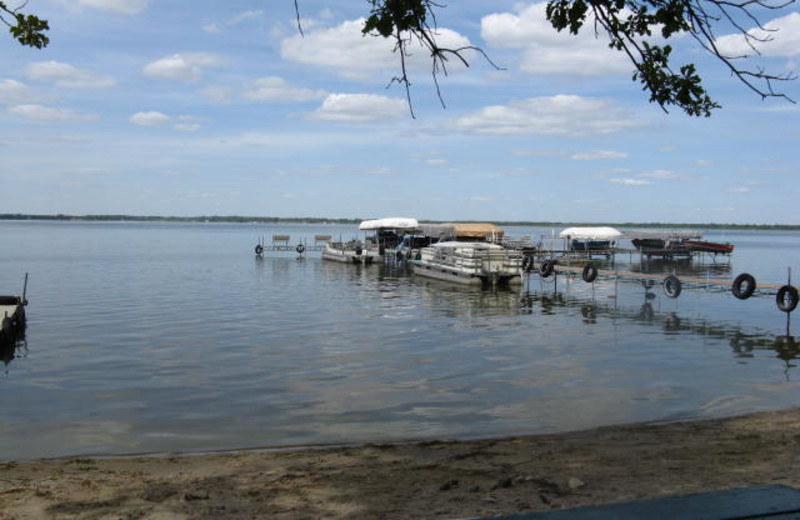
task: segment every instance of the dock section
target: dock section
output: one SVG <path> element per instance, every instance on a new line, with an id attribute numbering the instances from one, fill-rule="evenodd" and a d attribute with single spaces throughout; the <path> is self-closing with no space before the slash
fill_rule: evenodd
<path id="1" fill-rule="evenodd" d="M 0 345 L 14 344 L 24 331 L 26 324 L 25 306 L 27 305 L 26 295 L 28 276 L 26 272 L 22 296 L 6 296 L 0 295 Z"/>

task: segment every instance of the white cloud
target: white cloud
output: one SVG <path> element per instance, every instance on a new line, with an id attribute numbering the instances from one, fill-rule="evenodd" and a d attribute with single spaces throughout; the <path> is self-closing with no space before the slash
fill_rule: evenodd
<path id="1" fill-rule="evenodd" d="M 173 126 L 174 130 L 185 131 L 189 131 L 187 132 L 195 131 L 199 130 L 202 127 L 198 124 L 194 123 L 192 124 L 180 123 Z"/>
<path id="2" fill-rule="evenodd" d="M 574 160 L 586 160 L 609 159 L 628 158 L 628 153 L 602 150 L 591 151 L 574 153 L 570 158 Z"/>
<path id="3" fill-rule="evenodd" d="M 655 170 L 655 171 L 643 173 L 640 175 L 643 177 L 657 179 L 674 179 L 683 178 L 683 176 L 674 172 L 667 170 Z"/>
<path id="4" fill-rule="evenodd" d="M 160 59 L 145 66 L 143 72 L 146 76 L 163 79 L 177 80 L 187 82 L 198 81 L 202 78 L 204 69 L 212 67 L 221 67 L 226 63 L 220 56 L 209 53 L 180 53 Z"/>
<path id="5" fill-rule="evenodd" d="M 399 68 L 399 57 L 393 53 L 394 45 L 393 40 L 373 35 L 362 35 L 361 31 L 364 23 L 364 18 L 345 22 L 336 27 L 324 28 L 301 35 L 297 34 L 281 41 L 281 54 L 284 59 L 300 63 L 333 68 L 346 77 L 362 80 L 367 80 L 375 78 L 369 73 L 379 70 L 393 70 Z M 409 54 L 406 66 L 409 71 L 422 71 L 429 73 L 431 66 L 429 54 L 421 45 L 414 43 L 408 47 Z M 470 45 L 467 38 L 451 30 L 440 28 L 435 33 L 440 47 L 459 48 Z M 452 61 L 448 73 L 454 72 L 464 66 Z"/>
<path id="6" fill-rule="evenodd" d="M 738 187 L 730 189 L 729 191 L 736 193 L 740 193 L 744 194 L 745 193 L 749 193 L 751 190 L 751 188 L 742 186 L 743 187 Z"/>
<path id="7" fill-rule="evenodd" d="M 456 129 L 478 134 L 519 135 L 531 134 L 544 135 L 570 135 L 575 136 L 605 134 L 609 134 L 643 124 L 633 119 L 630 115 L 614 106 L 611 101 L 572 95 L 556 95 L 558 96 L 532 98 L 512 102 L 507 105 L 499 105 L 486 107 L 473 114 L 462 117 L 450 125 Z"/>
<path id="8" fill-rule="evenodd" d="M 788 58 L 800 56 L 800 13 L 794 12 L 786 16 L 772 20 L 764 24 L 764 30 L 756 28 L 749 30 L 748 33 L 757 39 L 769 39 L 770 41 L 760 42 L 752 41 L 756 48 L 761 55 L 769 57 L 784 57 Z M 754 55 L 755 53 L 741 34 L 733 34 L 724 36 L 716 40 L 716 45 L 723 54 L 734 56 Z"/>
<path id="9" fill-rule="evenodd" d="M 520 67 L 522 71 L 532 74 L 552 74 L 586 76 L 627 73 L 631 71 L 631 64 L 622 54 L 608 48 L 607 39 L 595 37 L 592 15 L 588 15 L 583 30 L 576 36 L 565 30 L 558 33 L 546 19 L 545 3 L 530 5 L 519 10 L 519 14 L 504 13 L 485 16 L 481 22 L 481 35 L 488 44 L 500 47 L 521 49 L 522 53 Z"/>
<path id="10" fill-rule="evenodd" d="M 325 97 L 325 92 L 320 90 L 313 90 L 294 87 L 292 86 L 282 78 L 273 76 L 258 79 L 249 83 L 246 88 L 243 94 L 244 98 L 254 101 L 287 102 L 299 102 L 320 99 Z"/>
<path id="11" fill-rule="evenodd" d="M 102 76 L 86 70 L 79 69 L 69 64 L 53 61 L 39 62 L 28 65 L 26 72 L 29 78 L 33 79 L 53 82 L 57 87 L 78 89 L 87 88 L 110 88 L 116 85 L 114 81 L 110 78 Z"/>
<path id="12" fill-rule="evenodd" d="M 248 20 L 264 18 L 264 11 L 260 10 L 250 10 L 238 14 L 225 21 L 219 22 L 212 22 L 203 27 L 203 30 L 208 33 L 217 34 L 228 28 L 236 26 Z"/>
<path id="13" fill-rule="evenodd" d="M 5 78 L 7 79 L 0 79 L 0 103 L 7 104 L 18 104 L 20 103 L 34 101 L 34 95 L 28 86 L 16 80 Z"/>
<path id="14" fill-rule="evenodd" d="M 83 6 L 120 14 L 131 15 L 140 13 L 147 8 L 148 0 L 77 0 L 77 4 Z"/>
<path id="15" fill-rule="evenodd" d="M 365 123 L 390 119 L 397 119 L 408 115 L 408 109 L 404 100 L 368 94 L 330 94 L 325 99 L 322 106 L 309 117 L 313 119 L 352 123 Z"/>
<path id="16" fill-rule="evenodd" d="M 169 122 L 172 119 L 167 115 L 157 111 L 150 111 L 148 112 L 139 112 L 130 117 L 129 121 L 133 124 L 139 126 L 145 126 L 152 127 L 161 126 Z"/>
<path id="17" fill-rule="evenodd" d="M 10 107 L 8 111 L 12 114 L 35 120 L 46 121 L 72 122 L 87 121 L 93 121 L 98 119 L 97 115 L 81 114 L 70 109 L 50 107 L 36 104 L 23 104 Z"/>
<path id="18" fill-rule="evenodd" d="M 629 186 L 642 186 L 649 185 L 652 183 L 648 180 L 629 178 L 612 178 L 607 181 L 611 183 L 626 185 Z"/>

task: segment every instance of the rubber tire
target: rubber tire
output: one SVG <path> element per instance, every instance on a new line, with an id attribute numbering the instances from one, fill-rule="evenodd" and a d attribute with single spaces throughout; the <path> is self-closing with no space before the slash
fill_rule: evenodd
<path id="1" fill-rule="evenodd" d="M 742 273 L 735 278 L 731 289 L 733 296 L 741 300 L 745 300 L 752 296 L 756 288 L 756 281 L 754 277 L 747 273 Z M 742 291 L 742 285 L 746 283 L 746 289 Z"/>
<path id="2" fill-rule="evenodd" d="M 673 275 L 669 275 L 664 279 L 663 284 L 663 289 L 666 296 L 673 299 L 677 298 L 681 293 L 682 289 L 682 285 L 680 281 L 677 277 Z"/>
<path id="3" fill-rule="evenodd" d="M 534 262 L 533 257 L 531 256 L 524 256 L 522 262 L 522 270 L 525 272 L 531 272 L 533 268 Z"/>
<path id="4" fill-rule="evenodd" d="M 305 250 L 305 248 L 303 244 L 298 244 L 296 248 L 296 252 L 299 254 L 302 254 Z"/>
<path id="5" fill-rule="evenodd" d="M 255 254 L 260 256 L 261 255 L 263 254 L 263 246 L 260 244 L 259 244 L 255 246 Z"/>
<path id="6" fill-rule="evenodd" d="M 546 278 L 553 274 L 554 270 L 554 261 L 550 260 L 546 260 L 540 264 L 539 269 L 539 273 L 541 277 Z"/>
<path id="7" fill-rule="evenodd" d="M 776 297 L 776 302 L 778 309 L 784 312 L 789 313 L 794 311 L 798 304 L 798 297 L 799 299 L 798 291 L 795 287 L 788 285 L 783 285 L 778 291 Z"/>
<path id="8" fill-rule="evenodd" d="M 592 263 L 588 263 L 583 269 L 582 273 L 582 277 L 583 281 L 587 283 L 591 283 L 595 281 L 598 275 L 598 270 L 596 266 Z"/>

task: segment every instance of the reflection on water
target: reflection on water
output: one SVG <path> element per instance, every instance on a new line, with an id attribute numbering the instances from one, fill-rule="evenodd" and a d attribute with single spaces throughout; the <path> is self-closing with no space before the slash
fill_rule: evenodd
<path id="1" fill-rule="evenodd" d="M 716 261 L 702 261 L 703 257 L 693 258 L 680 258 L 672 259 L 650 258 L 645 257 L 638 261 L 630 262 L 630 271 L 652 274 L 662 274 L 666 275 L 674 273 L 681 275 L 700 277 L 724 278 L 730 275 L 732 271 L 732 267 L 729 259 Z"/>

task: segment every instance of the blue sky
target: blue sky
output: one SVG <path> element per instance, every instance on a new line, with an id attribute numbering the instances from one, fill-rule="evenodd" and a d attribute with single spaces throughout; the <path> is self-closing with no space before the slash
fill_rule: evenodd
<path id="1" fill-rule="evenodd" d="M 724 106 L 710 118 L 691 118 L 674 109 L 667 115 L 631 80 L 632 67 L 589 32 L 578 38 L 556 33 L 544 20 L 544 4 L 498 0 L 452 2 L 438 13 L 441 41 L 481 46 L 502 71 L 474 55 L 469 70 L 454 64 L 439 84 L 447 108 L 442 108 L 430 79 L 430 65 L 423 51 L 415 52 L 410 64 L 415 120 L 410 117 L 402 87 L 388 85 L 400 66 L 389 41 L 361 36 L 359 18 L 367 13 L 367 2 L 356 0 L 299 0 L 305 37 L 297 31 L 293 1 L 30 0 L 27 9 L 49 20 L 51 45 L 42 51 L 20 46 L 7 36 L 0 43 L 0 213 L 301 216 L 360 218 L 403 216 L 436 220 L 773 223 L 800 224 L 800 123 L 799 106 L 777 99 L 762 100 L 732 77 L 720 63 L 703 55 L 688 37 L 675 42 L 677 59 L 696 62 L 713 97 Z M 784 10 L 759 13 L 763 22 L 780 30 L 762 48 L 759 63 L 775 74 L 797 71 L 800 64 L 800 13 L 796 4 Z M 732 53 L 742 51 L 742 41 L 720 26 L 718 45 Z M 800 101 L 800 81 L 777 86 Z"/>

